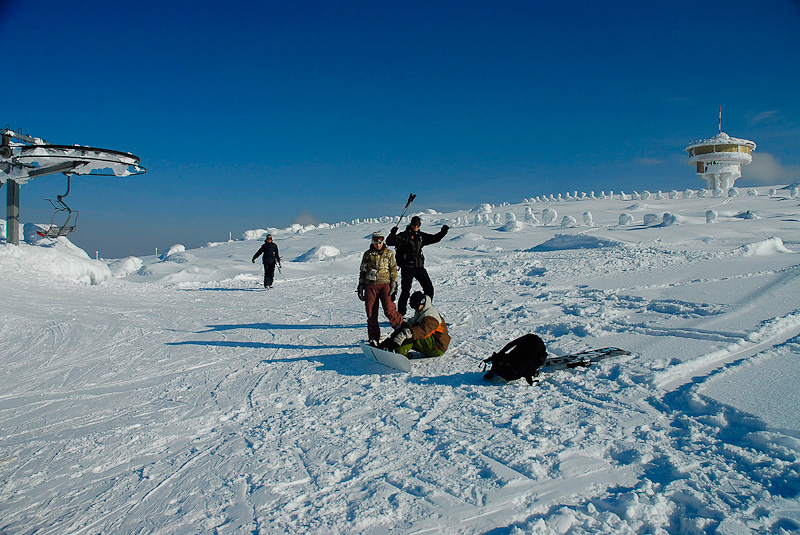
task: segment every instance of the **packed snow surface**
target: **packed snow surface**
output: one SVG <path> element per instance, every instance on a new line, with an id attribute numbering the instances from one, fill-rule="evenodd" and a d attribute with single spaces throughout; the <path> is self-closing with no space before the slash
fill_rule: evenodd
<path id="1" fill-rule="evenodd" d="M 512 534 L 613 533 L 794 533 L 800 531 L 800 240 L 800 202 L 791 190 L 777 186 L 752 195 L 636 194 L 637 204 L 623 194 L 553 194 L 499 207 L 480 202 L 460 212 L 420 211 L 426 233 L 450 225 L 446 239 L 425 249 L 426 265 L 436 288 L 435 303 L 448 323 L 453 342 L 444 357 L 415 362 L 410 374 L 396 372 L 364 357 L 356 344 L 366 338 L 365 312 L 355 293 L 361 256 L 373 231 L 387 231 L 398 222 L 390 217 L 245 232 L 242 239 L 189 250 L 178 244 L 159 257 L 95 260 L 65 239 L 40 239 L 29 230 L 21 246 L 0 244 L 0 365 L 0 533 L 220 533 Z M 604 346 L 622 347 L 633 353 L 583 369 L 544 373 L 533 387 L 521 380 L 501 387 L 483 382 L 481 361 L 528 331 L 540 334 L 553 356 Z M 261 265 L 250 261 L 265 233 L 272 232 L 284 260 L 272 290 L 263 290 Z M 504 222 L 483 215 L 513 214 Z"/>

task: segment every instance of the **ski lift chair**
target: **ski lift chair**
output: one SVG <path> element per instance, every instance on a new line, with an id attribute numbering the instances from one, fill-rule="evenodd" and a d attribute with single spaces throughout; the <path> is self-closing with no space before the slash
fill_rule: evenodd
<path id="1" fill-rule="evenodd" d="M 75 230 L 76 228 L 79 211 L 73 210 L 64 202 L 64 198 L 69 194 L 71 182 L 71 174 L 64 173 L 67 178 L 67 191 L 62 195 L 58 195 L 55 203 L 52 199 L 47 199 L 51 204 L 55 210 L 51 220 L 50 228 L 37 231 L 37 234 L 42 237 L 55 238 L 62 236 L 66 236 Z M 63 212 L 67 212 L 67 218 L 60 226 L 55 223 L 56 217 Z"/>

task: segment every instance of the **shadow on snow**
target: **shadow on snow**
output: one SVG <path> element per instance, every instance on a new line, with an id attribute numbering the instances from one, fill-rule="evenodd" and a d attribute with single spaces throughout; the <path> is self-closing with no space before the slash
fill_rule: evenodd
<path id="1" fill-rule="evenodd" d="M 253 323 L 249 324 L 213 325 L 207 326 L 207 330 L 198 332 L 198 334 L 205 333 L 241 329 L 277 330 L 288 329 L 308 330 L 319 329 L 346 329 L 363 328 L 365 324 L 353 324 L 349 325 L 341 324 L 285 324 L 263 323 Z"/>
<path id="2" fill-rule="evenodd" d="M 353 348 L 353 344 L 347 345 L 312 345 L 286 344 L 262 342 L 211 341 L 198 340 L 194 341 L 170 342 L 165 344 L 171 346 L 194 345 L 216 347 L 233 347 L 259 349 L 286 349 L 303 350 L 326 349 L 348 349 Z M 287 361 L 298 359 L 286 359 Z"/>

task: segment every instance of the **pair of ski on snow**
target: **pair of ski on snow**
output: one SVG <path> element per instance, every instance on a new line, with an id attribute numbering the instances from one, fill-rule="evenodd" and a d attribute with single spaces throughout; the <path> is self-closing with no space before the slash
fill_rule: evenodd
<path id="1" fill-rule="evenodd" d="M 630 355 L 629 351 L 613 347 L 593 349 L 577 353 L 560 356 L 548 357 L 540 368 L 538 373 L 544 373 L 581 367 L 587 367 L 606 358 Z M 366 343 L 360 343 L 360 347 L 366 356 L 374 358 L 378 362 L 386 366 L 405 372 L 411 371 L 413 361 L 439 357 L 407 357 L 397 353 L 377 348 Z"/>

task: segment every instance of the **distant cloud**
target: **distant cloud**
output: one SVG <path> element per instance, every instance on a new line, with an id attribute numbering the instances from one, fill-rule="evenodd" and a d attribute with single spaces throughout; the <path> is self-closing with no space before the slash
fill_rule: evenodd
<path id="1" fill-rule="evenodd" d="M 304 210 L 294 219 L 294 223 L 305 225 L 318 224 L 322 222 L 322 220 L 305 210 Z"/>
<path id="2" fill-rule="evenodd" d="M 636 161 L 641 165 L 645 166 L 649 166 L 658 165 L 664 163 L 664 160 L 655 158 L 640 158 Z"/>
<path id="3" fill-rule="evenodd" d="M 759 113 L 754 116 L 751 120 L 751 125 L 768 124 L 776 122 L 776 117 L 778 113 L 778 110 L 768 110 Z"/>
<path id="4" fill-rule="evenodd" d="M 754 152 L 752 163 L 742 167 L 742 181 L 748 184 L 759 185 L 770 185 L 787 183 L 791 183 L 800 180 L 800 165 L 785 165 L 781 163 L 779 159 L 768 153 L 758 152 Z"/>

